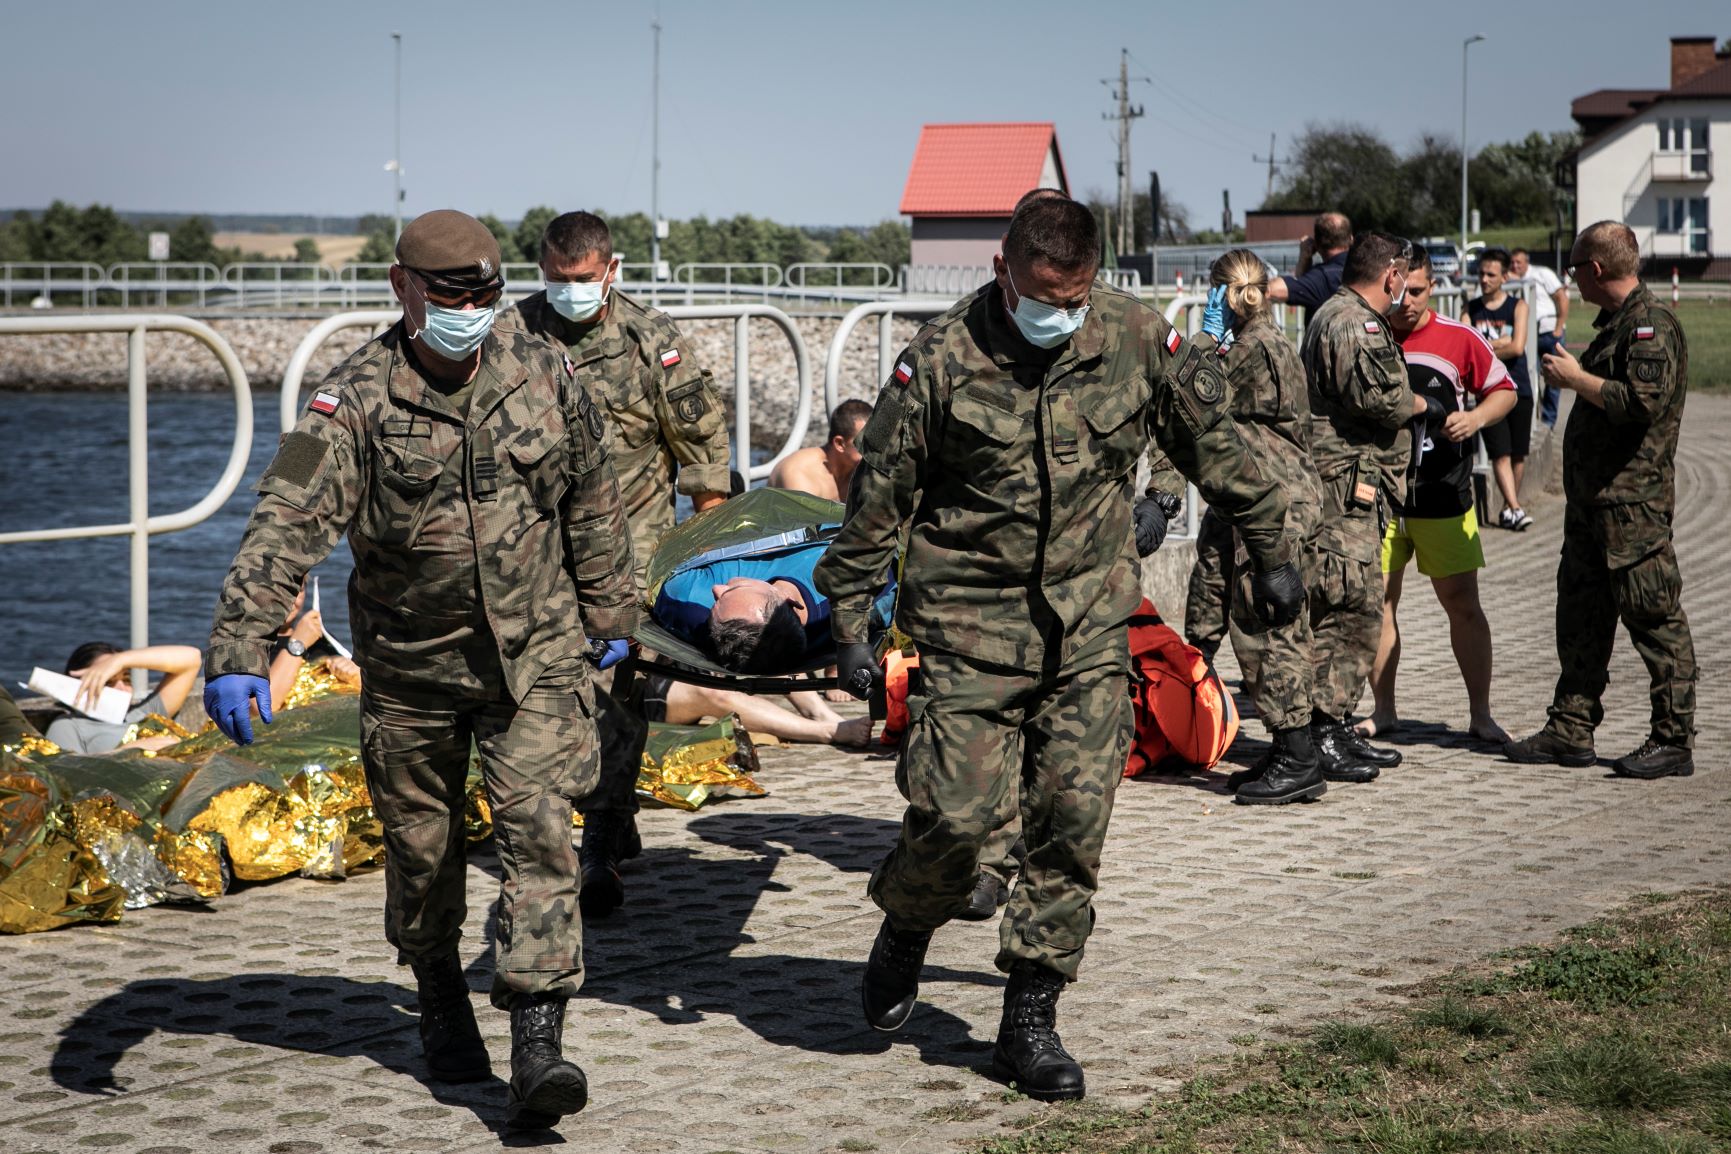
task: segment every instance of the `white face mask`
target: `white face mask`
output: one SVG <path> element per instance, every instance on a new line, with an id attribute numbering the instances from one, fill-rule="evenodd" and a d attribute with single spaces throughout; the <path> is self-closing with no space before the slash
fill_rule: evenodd
<path id="1" fill-rule="evenodd" d="M 1085 305 L 1072 311 L 1027 297 L 1016 287 L 1006 265 L 1006 275 L 1010 281 L 1010 287 L 1017 293 L 1018 303 L 1011 316 L 1022 336 L 1031 344 L 1040 348 L 1052 348 L 1064 342 L 1080 329 L 1091 306 Z"/>
<path id="2" fill-rule="evenodd" d="M 548 302 L 563 318 L 576 323 L 588 322 L 598 315 L 606 300 L 617 264 L 613 262 L 601 280 L 589 282 L 547 282 L 546 289 Z"/>

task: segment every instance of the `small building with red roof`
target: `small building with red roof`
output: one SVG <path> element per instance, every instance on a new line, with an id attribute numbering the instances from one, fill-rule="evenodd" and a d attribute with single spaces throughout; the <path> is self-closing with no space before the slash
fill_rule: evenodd
<path id="1" fill-rule="evenodd" d="M 919 270 L 989 268 L 1018 199 L 1034 188 L 1053 188 L 1069 193 L 1054 126 L 1051 122 L 926 124 L 922 129 L 900 205 L 901 213 L 911 218 L 911 264 L 916 282 L 923 279 Z"/>
<path id="2" fill-rule="evenodd" d="M 1574 182 L 1577 228 L 1605 219 L 1623 221 L 1634 231 L 1643 256 L 1654 263 L 1648 274 L 1663 274 L 1675 265 L 1686 275 L 1723 277 L 1731 271 L 1731 180 L 1719 181 L 1718 147 L 1731 154 L 1731 54 L 1713 37 L 1671 37 L 1669 88 L 1603 88 L 1572 101 L 1571 114 L 1583 133 L 1583 143 L 1558 174 L 1565 187 Z"/>

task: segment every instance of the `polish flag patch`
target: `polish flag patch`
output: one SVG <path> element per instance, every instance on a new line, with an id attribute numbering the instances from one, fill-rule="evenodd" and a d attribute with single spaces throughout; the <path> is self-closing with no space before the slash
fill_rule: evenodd
<path id="1" fill-rule="evenodd" d="M 315 396 L 308 406 L 313 410 L 328 415 L 334 413 L 340 404 L 340 398 L 336 395 L 328 392 L 320 391 Z"/>
<path id="2" fill-rule="evenodd" d="M 1165 345 L 1169 354 L 1175 354 L 1181 343 L 1181 337 L 1176 329 L 1172 327 L 1169 331 L 1165 340 Z"/>
<path id="3" fill-rule="evenodd" d="M 1368 334 L 1379 334 L 1381 331 L 1379 322 L 1373 320 L 1364 322 L 1364 331 Z"/>
<path id="4" fill-rule="evenodd" d="M 664 369 L 673 367 L 680 363 L 682 357 L 676 348 L 671 348 L 660 352 L 660 363 Z"/>
<path id="5" fill-rule="evenodd" d="M 911 365 L 908 362 L 904 361 L 897 364 L 894 375 L 896 380 L 900 383 L 905 385 L 910 381 L 914 371 Z"/>
<path id="6" fill-rule="evenodd" d="M 1654 339 L 1655 333 L 1654 327 L 1650 326 L 1639 326 L 1634 331 L 1634 339 L 1639 340 L 1649 340 Z"/>

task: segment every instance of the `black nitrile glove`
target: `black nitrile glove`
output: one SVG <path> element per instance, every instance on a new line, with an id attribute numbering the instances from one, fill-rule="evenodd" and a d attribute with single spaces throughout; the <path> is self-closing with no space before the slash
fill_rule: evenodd
<path id="1" fill-rule="evenodd" d="M 1136 501 L 1133 510 L 1135 548 L 1139 557 L 1147 557 L 1158 550 L 1167 536 L 1169 525 L 1168 514 L 1157 498 L 1145 496 Z"/>
<path id="2" fill-rule="evenodd" d="M 1279 627 L 1290 623 L 1296 619 L 1304 604 L 1305 589 L 1298 570 L 1293 563 L 1287 562 L 1273 569 L 1253 574 L 1251 586 L 1253 608 L 1260 620 L 1272 627 Z"/>
<path id="3" fill-rule="evenodd" d="M 870 696 L 874 683 L 879 678 L 879 666 L 872 646 L 864 642 L 838 643 L 836 661 L 838 686 L 856 698 L 864 700 Z"/>
<path id="4" fill-rule="evenodd" d="M 1423 397 L 1425 405 L 1422 417 L 1428 422 L 1441 422 L 1446 419 L 1447 411 L 1439 400 L 1434 396 L 1427 393 Z"/>

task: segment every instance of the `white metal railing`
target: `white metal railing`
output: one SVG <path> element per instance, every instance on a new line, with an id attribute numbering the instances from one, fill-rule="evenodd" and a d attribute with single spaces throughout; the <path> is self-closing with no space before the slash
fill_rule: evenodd
<path id="1" fill-rule="evenodd" d="M 245 369 L 229 344 L 209 326 L 191 318 L 162 314 L 0 318 L 0 335 L 123 332 L 128 334 L 129 455 L 129 517 L 122 523 L 0 533 L 0 544 L 130 535 L 131 648 L 143 648 L 149 644 L 149 598 L 148 537 L 186 529 L 213 515 L 236 489 L 246 470 L 252 439 L 252 398 Z M 214 353 L 228 378 L 235 401 L 235 428 L 229 459 L 215 485 L 199 502 L 177 513 L 151 516 L 149 506 L 146 333 L 151 331 L 183 333 L 199 341 Z M 133 670 L 135 690 L 142 690 L 141 671 Z"/>
<path id="2" fill-rule="evenodd" d="M 811 420 L 812 398 L 811 364 L 807 348 L 794 320 L 780 309 L 760 304 L 674 306 L 663 311 L 674 320 L 732 320 L 734 324 L 735 416 L 733 451 L 735 467 L 749 480 L 765 479 L 780 461 L 801 447 Z M 788 340 L 795 360 L 796 402 L 793 424 L 781 449 L 768 463 L 750 465 L 751 442 L 750 324 L 753 319 L 767 320 L 779 327 Z M 399 319 L 401 310 L 370 310 L 339 313 L 316 324 L 296 347 L 285 370 L 279 402 L 279 420 L 285 433 L 293 427 L 300 411 L 300 391 L 313 355 L 335 332 L 358 327 L 383 328 Z"/>
<path id="3" fill-rule="evenodd" d="M 169 293 L 196 295 L 200 308 L 206 304 L 211 289 L 222 286 L 223 274 L 215 265 L 201 262 L 123 262 L 108 267 L 106 287 L 120 292 L 122 308 L 132 307 L 134 294 L 142 294 L 146 303 L 167 308 Z"/>
<path id="4" fill-rule="evenodd" d="M 893 320 L 896 315 L 926 317 L 939 315 L 951 307 L 950 303 L 939 301 L 881 301 L 863 303 L 850 310 L 841 320 L 833 337 L 826 357 L 824 383 L 825 413 L 831 413 L 840 403 L 840 378 L 845 347 L 854 328 L 867 317 L 878 316 L 878 364 L 877 381 L 881 384 L 890 374 L 895 351 L 893 339 Z"/>
<path id="5" fill-rule="evenodd" d="M 315 263 L 237 262 L 224 267 L 222 271 L 223 285 L 234 292 L 236 305 L 255 305 L 267 300 L 275 307 L 309 304 L 316 306 L 336 298 L 341 289 L 338 274 L 327 266 Z"/>
<path id="6" fill-rule="evenodd" d="M 95 304 L 95 294 L 104 284 L 107 272 L 99 265 L 86 262 L 0 262 L 0 298 L 8 309 L 15 306 L 14 296 L 26 296 L 25 303 L 39 308 L 38 302 L 48 303 L 53 293 L 79 293 L 83 307 L 89 309 Z"/>

